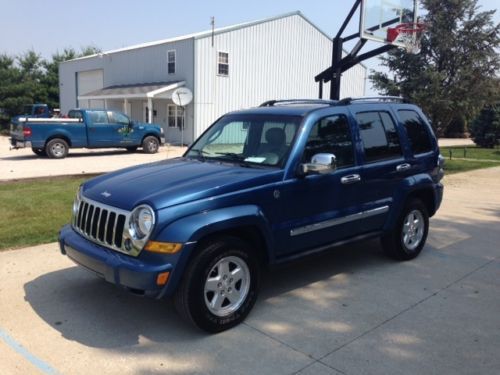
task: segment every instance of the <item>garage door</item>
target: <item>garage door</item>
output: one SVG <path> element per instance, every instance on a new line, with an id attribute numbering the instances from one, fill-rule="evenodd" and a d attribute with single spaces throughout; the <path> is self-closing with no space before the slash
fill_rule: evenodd
<path id="1" fill-rule="evenodd" d="M 100 70 L 95 70 L 79 72 L 77 74 L 77 91 L 78 95 L 83 95 L 96 90 L 103 88 L 103 69 L 98 69 Z M 77 105 L 81 108 L 104 108 L 104 100 L 79 100 Z"/>

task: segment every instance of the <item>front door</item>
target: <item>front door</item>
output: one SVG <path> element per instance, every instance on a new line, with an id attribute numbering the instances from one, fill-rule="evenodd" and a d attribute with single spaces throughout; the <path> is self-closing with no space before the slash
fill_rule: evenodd
<path id="1" fill-rule="evenodd" d="M 337 170 L 330 174 L 316 175 L 308 175 L 304 177 L 295 177 L 284 182 L 280 189 L 281 197 L 281 207 L 280 222 L 275 223 L 274 231 L 275 235 L 277 256 L 290 255 L 297 251 L 329 244 L 355 235 L 359 230 L 360 213 L 364 208 L 359 204 L 360 186 L 360 167 L 356 164 L 355 150 L 351 128 L 347 113 L 339 109 L 339 113 L 321 119 L 312 126 L 303 151 L 301 163 L 310 162 L 314 154 L 325 153 L 334 154 L 337 161 Z"/>
<path id="2" fill-rule="evenodd" d="M 90 123 L 88 124 L 89 144 L 92 148 L 117 146 L 121 144 L 124 136 L 121 130 L 123 128 L 123 124 L 116 123 L 114 119 L 111 111 L 101 110 L 93 110 L 89 111 Z"/>

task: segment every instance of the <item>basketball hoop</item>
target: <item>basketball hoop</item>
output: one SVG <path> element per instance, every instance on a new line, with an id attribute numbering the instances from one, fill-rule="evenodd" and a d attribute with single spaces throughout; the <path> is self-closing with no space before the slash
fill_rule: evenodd
<path id="1" fill-rule="evenodd" d="M 421 51 L 421 40 L 423 32 L 426 27 L 424 23 L 416 23 L 403 23 L 396 26 L 387 28 L 387 42 L 392 43 L 396 43 L 403 44 L 405 49 L 408 53 L 417 54 Z"/>

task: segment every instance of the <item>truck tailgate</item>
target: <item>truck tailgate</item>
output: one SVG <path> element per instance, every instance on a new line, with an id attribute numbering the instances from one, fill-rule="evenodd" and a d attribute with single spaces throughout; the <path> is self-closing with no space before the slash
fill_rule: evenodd
<path id="1" fill-rule="evenodd" d="M 10 129 L 10 135 L 12 139 L 22 141 L 24 140 L 23 125 L 25 123 L 20 122 L 17 124 L 12 124 L 11 122 Z"/>

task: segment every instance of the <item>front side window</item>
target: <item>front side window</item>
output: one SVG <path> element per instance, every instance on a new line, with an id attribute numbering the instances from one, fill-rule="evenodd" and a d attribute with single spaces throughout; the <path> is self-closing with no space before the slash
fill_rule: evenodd
<path id="1" fill-rule="evenodd" d="M 394 122 L 388 112 L 374 111 L 372 112 L 364 112 L 356 114 L 356 119 L 358 123 L 361 138 L 363 143 L 365 158 L 365 162 L 374 162 L 374 161 L 400 157 L 402 154 L 399 138 Z"/>
<path id="2" fill-rule="evenodd" d="M 311 130 L 305 148 L 302 162 L 309 163 L 314 155 L 320 153 L 325 153 L 334 154 L 336 158 L 338 168 L 346 167 L 354 165 L 354 155 L 352 138 L 348 121 L 346 116 L 340 114 L 330 116 L 322 119 L 315 124 Z"/>
<path id="3" fill-rule="evenodd" d="M 112 122 L 119 124 L 125 125 L 129 125 L 131 123 L 130 122 L 129 118 L 125 115 L 119 112 L 108 112 L 108 116 Z"/>
<path id="4" fill-rule="evenodd" d="M 171 128 L 184 128 L 184 111 L 183 107 L 172 104 L 168 104 L 168 117 L 168 126 Z"/>
<path id="5" fill-rule="evenodd" d="M 167 52 L 168 70 L 168 74 L 175 74 L 176 66 L 176 52 L 175 50 L 171 50 Z"/>
<path id="6" fill-rule="evenodd" d="M 412 110 L 399 110 L 398 113 L 400 118 L 403 123 L 405 128 L 414 154 L 418 154 L 428 152 L 432 150 L 432 146 L 431 142 L 428 128 L 418 114 L 418 113 Z"/>
<path id="7" fill-rule="evenodd" d="M 229 54 L 225 52 L 218 52 L 218 75 L 227 76 L 228 76 L 229 72 Z"/>
<path id="8" fill-rule="evenodd" d="M 264 115 L 229 115 L 222 118 L 208 129 L 191 147 L 186 156 L 208 161 L 230 162 L 252 167 L 263 166 L 282 167 L 286 161 L 295 139 L 302 117 L 298 116 Z"/>

